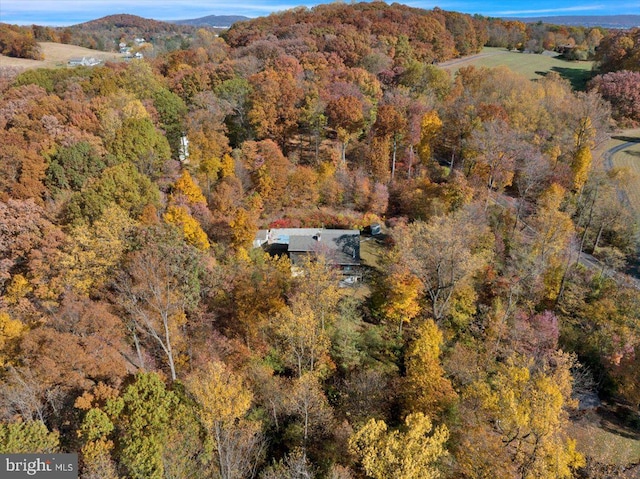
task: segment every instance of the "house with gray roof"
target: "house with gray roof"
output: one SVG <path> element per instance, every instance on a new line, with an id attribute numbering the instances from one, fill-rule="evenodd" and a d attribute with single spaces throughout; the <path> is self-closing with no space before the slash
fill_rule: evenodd
<path id="1" fill-rule="evenodd" d="M 300 264 L 311 255 L 323 254 L 330 263 L 347 270 L 360 265 L 360 231 L 356 229 L 352 230 L 343 229 L 305 228 L 276 228 L 278 229 L 259 230 L 254 240 L 254 247 L 260 247 L 272 255 L 285 254 L 290 258 L 293 265 Z"/>

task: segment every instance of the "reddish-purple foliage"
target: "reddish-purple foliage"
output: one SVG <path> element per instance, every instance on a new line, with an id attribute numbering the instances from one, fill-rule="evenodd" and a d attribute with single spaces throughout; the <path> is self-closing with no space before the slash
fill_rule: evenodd
<path id="1" fill-rule="evenodd" d="M 559 331 L 558 320 L 554 313 L 550 311 L 546 311 L 540 314 L 529 316 L 522 311 L 516 314 L 515 323 L 512 332 L 512 337 L 517 348 L 521 352 L 539 358 L 549 357 L 558 348 Z"/>
<path id="2" fill-rule="evenodd" d="M 615 117 L 620 120 L 629 120 L 633 122 L 640 122 L 640 72 L 622 70 L 598 76 L 590 82 L 589 88 L 597 90 L 604 98 L 611 103 Z"/>

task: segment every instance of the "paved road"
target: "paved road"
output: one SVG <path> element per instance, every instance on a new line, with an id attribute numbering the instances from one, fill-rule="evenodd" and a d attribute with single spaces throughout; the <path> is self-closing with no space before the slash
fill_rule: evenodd
<path id="1" fill-rule="evenodd" d="M 611 169 L 613 165 L 612 164 L 612 159 L 615 154 L 626 149 L 636 145 L 636 144 L 640 143 L 640 138 L 636 141 L 630 141 L 623 143 L 604 152 L 603 156 L 605 161 L 605 165 L 607 169 Z"/>

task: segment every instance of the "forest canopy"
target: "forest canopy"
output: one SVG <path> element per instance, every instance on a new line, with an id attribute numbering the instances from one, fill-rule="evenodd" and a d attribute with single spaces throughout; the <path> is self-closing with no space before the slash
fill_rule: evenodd
<path id="1" fill-rule="evenodd" d="M 0 85 L 0 448 L 3 452 L 79 452 L 81 478 L 145 478 L 199 477 L 234 478 L 582 478 L 623 477 L 623 465 L 575 433 L 582 400 L 597 397 L 639 414 L 640 292 L 634 280 L 622 272 L 626 263 L 637 259 L 637 224 L 617 192 L 631 180 L 628 171 L 607 168 L 598 153 L 616 119 L 634 117 L 620 99 L 635 92 L 610 85 L 636 81 L 630 72 L 605 73 L 588 92 L 576 91 L 555 72 L 533 82 L 506 68 L 462 68 L 453 76 L 435 63 L 478 51 L 490 41 L 525 49 L 531 26 L 456 13 L 374 2 L 299 8 L 237 24 L 220 37 L 204 28 L 179 47 L 142 60 L 70 69 L 40 69 L 3 75 Z M 303 227 L 361 231 L 359 272 L 345 274 L 322 243 L 306 259 L 270 254 L 253 246 L 259 230 Z M 628 43 L 607 32 L 599 44 Z M 547 42 L 565 43 L 565 32 L 557 31 Z M 372 224 L 382 225 L 382 236 L 368 235 Z M 624 57 L 637 54 L 631 44 Z"/>

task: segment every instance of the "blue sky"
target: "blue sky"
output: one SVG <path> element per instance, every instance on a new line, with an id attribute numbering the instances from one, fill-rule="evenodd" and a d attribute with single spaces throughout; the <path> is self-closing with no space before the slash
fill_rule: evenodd
<path id="1" fill-rule="evenodd" d="M 119 13 L 128 13 L 161 20 L 196 18 L 208 15 L 243 15 L 251 17 L 266 15 L 273 12 L 304 5 L 309 7 L 330 1 L 280 0 L 268 1 L 248 0 L 221 0 L 24 0 L 0 0 L 0 22 L 17 24 L 68 25 L 91 20 L 107 15 Z M 437 6 L 443 9 L 498 17 L 572 15 L 640 14 L 640 0 L 563 0 L 538 0 L 534 2 L 530 0 L 451 0 L 434 1 L 408 0 L 401 2 L 414 7 L 429 9 Z"/>

